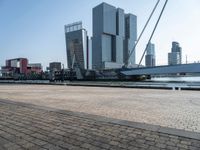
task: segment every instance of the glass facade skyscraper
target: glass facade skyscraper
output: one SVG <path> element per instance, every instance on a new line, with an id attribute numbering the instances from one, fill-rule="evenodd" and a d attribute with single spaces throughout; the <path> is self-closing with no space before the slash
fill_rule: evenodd
<path id="1" fill-rule="evenodd" d="M 145 63 L 146 67 L 151 67 L 155 66 L 155 45 L 151 43 L 150 42 L 147 46 L 147 52 L 145 58 Z"/>
<path id="2" fill-rule="evenodd" d="M 180 47 L 178 42 L 172 42 L 172 44 L 171 53 L 168 53 L 168 65 L 173 65 L 182 64 L 182 48 Z"/>
<path id="3" fill-rule="evenodd" d="M 86 30 L 82 28 L 82 22 L 77 22 L 75 23 L 66 25 L 65 28 L 66 49 L 67 55 L 68 68 L 72 68 L 76 67 L 82 69 L 88 69 L 89 62 L 88 59 L 88 41 L 87 32 Z"/>
<path id="4" fill-rule="evenodd" d="M 123 9 L 119 8 L 116 8 L 106 3 L 103 3 L 93 8 L 93 26 L 92 49 L 92 67 L 95 69 L 118 68 L 122 67 L 123 65 L 126 61 L 130 52 L 134 46 L 135 42 L 137 39 L 137 18 L 135 15 L 129 14 L 125 14 Z M 130 58 L 129 64 L 135 64 L 135 54 L 134 52 Z"/>

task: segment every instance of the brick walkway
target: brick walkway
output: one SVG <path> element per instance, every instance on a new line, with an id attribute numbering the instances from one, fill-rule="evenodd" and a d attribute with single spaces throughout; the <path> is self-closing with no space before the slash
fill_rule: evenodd
<path id="1" fill-rule="evenodd" d="M 84 149 L 100 150 L 109 149 L 118 150 L 128 149 L 132 150 L 139 149 L 155 150 L 159 149 L 180 150 L 188 149 L 195 150 L 200 150 L 200 141 L 198 138 L 194 139 L 175 135 L 137 128 L 116 123 L 112 123 L 109 119 L 102 119 L 87 117 L 87 115 L 64 111 L 54 110 L 38 107 L 33 105 L 0 100 L 0 150 L 9 150 L 28 149 L 32 150 L 45 149 L 57 150 L 62 149 Z"/>

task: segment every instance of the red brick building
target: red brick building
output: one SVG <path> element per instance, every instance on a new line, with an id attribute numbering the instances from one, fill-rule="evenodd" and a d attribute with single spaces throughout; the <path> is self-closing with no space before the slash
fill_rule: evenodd
<path id="1" fill-rule="evenodd" d="M 27 74 L 28 59 L 26 58 L 15 58 L 17 59 L 12 59 L 6 60 L 6 66 L 2 67 L 8 71 L 11 71 L 14 75 L 15 73 L 20 74 Z"/>

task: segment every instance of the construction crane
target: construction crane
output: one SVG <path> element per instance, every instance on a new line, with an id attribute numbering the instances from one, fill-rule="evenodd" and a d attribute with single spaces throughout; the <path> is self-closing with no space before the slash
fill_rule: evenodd
<path id="1" fill-rule="evenodd" d="M 160 0 L 157 0 L 157 1 L 148 19 L 141 32 L 133 48 L 129 54 L 124 66 L 126 68 L 128 67 L 128 63 L 131 56 L 134 51 L 135 51 L 136 47 L 138 44 L 143 34 L 146 29 L 146 28 L 148 25 L 154 13 L 157 8 L 157 7 L 160 2 Z M 152 39 L 156 29 L 158 25 L 164 11 L 168 2 L 168 0 L 166 0 L 164 4 L 158 19 L 156 23 L 149 39 L 145 49 L 139 62 L 138 67 L 140 67 L 142 61 L 147 50 L 147 48 Z"/>

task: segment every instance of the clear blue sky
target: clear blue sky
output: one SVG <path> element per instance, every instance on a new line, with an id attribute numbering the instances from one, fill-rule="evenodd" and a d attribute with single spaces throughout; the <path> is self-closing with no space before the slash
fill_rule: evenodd
<path id="1" fill-rule="evenodd" d="M 92 35 L 92 8 L 102 2 L 101 0 L 0 0 L 0 66 L 4 65 L 6 59 L 20 57 L 24 57 L 28 58 L 30 62 L 34 63 L 41 62 L 44 67 L 46 67 L 50 61 L 60 61 L 66 65 L 67 64 L 66 57 L 65 42 L 64 29 L 63 25 L 82 20 L 85 28 L 87 29 L 90 36 Z M 178 41 L 183 49 L 183 62 L 185 62 L 185 55 L 188 54 L 188 61 L 192 62 L 200 60 L 200 0 L 169 0 L 169 2 L 154 37 L 152 41 L 156 46 L 156 58 L 157 64 L 167 64 L 167 53 L 171 50 L 171 41 Z M 138 34 L 140 32 L 157 0 L 106 0 L 103 2 L 106 2 L 117 7 L 120 7 L 124 9 L 126 13 L 132 13 L 138 16 Z M 137 49 L 137 63 L 145 47 L 149 33 L 153 29 L 153 24 L 161 8 L 161 4 L 157 12 L 148 29 Z M 164 0 L 161 0 L 163 6 Z"/>

